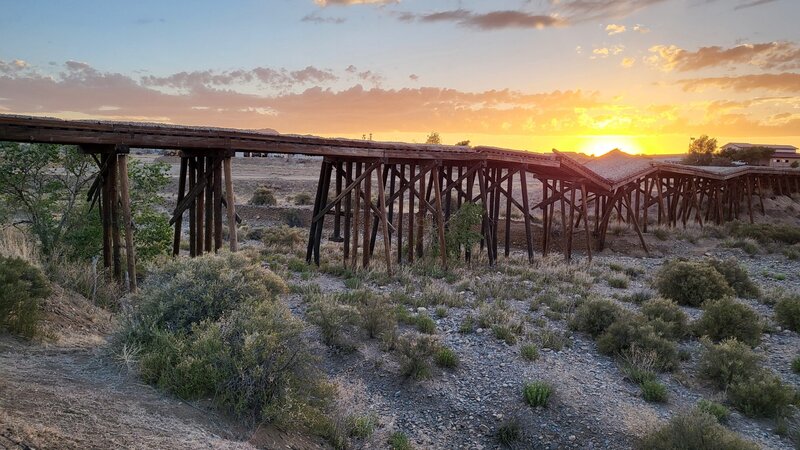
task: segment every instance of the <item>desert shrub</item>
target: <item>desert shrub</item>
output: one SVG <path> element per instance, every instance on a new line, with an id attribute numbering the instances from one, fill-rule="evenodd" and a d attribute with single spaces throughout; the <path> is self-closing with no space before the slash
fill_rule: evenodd
<path id="1" fill-rule="evenodd" d="M 440 306 L 436 308 L 435 313 L 436 317 L 440 319 L 447 317 L 448 313 L 448 311 L 446 307 Z"/>
<path id="2" fill-rule="evenodd" d="M 455 307 L 462 306 L 464 303 L 462 296 L 452 290 L 447 284 L 440 281 L 436 281 L 428 284 L 422 289 L 420 303 L 424 305 L 445 305 L 449 307 Z"/>
<path id="3" fill-rule="evenodd" d="M 658 333 L 666 337 L 673 339 L 680 339 L 688 333 L 687 316 L 674 301 L 662 298 L 655 298 L 649 300 L 642 304 L 641 312 Z"/>
<path id="4" fill-rule="evenodd" d="M 669 237 L 669 230 L 665 228 L 658 227 L 654 228 L 653 228 L 651 232 L 658 240 L 662 241 L 666 241 Z"/>
<path id="5" fill-rule="evenodd" d="M 627 378 L 633 382 L 640 385 L 647 381 L 656 380 L 656 375 L 655 370 L 657 367 L 658 356 L 653 350 L 644 350 L 635 345 L 621 353 L 621 369 Z"/>
<path id="6" fill-rule="evenodd" d="M 310 194 L 306 193 L 299 193 L 294 197 L 294 201 L 295 205 L 301 206 L 310 205 L 312 204 L 312 198 Z"/>
<path id="7" fill-rule="evenodd" d="M 678 355 L 675 343 L 659 335 L 653 327 L 640 316 L 625 315 L 607 328 L 604 333 L 599 336 L 597 342 L 600 352 L 613 355 L 628 351 L 634 346 L 646 352 L 653 352 L 656 358 L 655 367 L 662 370 L 671 370 L 677 365 Z"/>
<path id="8" fill-rule="evenodd" d="M 114 338 L 114 347 L 139 347 L 139 374 L 146 381 L 186 399 L 212 398 L 218 406 L 241 418 L 255 422 L 266 421 L 282 426 L 305 426 L 319 420 L 332 392 L 302 336 L 305 327 L 275 295 L 286 292 L 286 285 L 272 273 L 237 254 L 225 254 L 173 260 L 153 269 L 139 291 L 131 297 L 132 310 L 125 318 L 123 327 Z"/>
<path id="9" fill-rule="evenodd" d="M 794 294 L 796 295 L 785 296 L 778 301 L 774 308 L 775 320 L 782 326 L 793 331 L 800 332 L 800 295 Z"/>
<path id="10" fill-rule="evenodd" d="M 439 347 L 437 342 L 432 336 L 416 336 L 404 335 L 399 338 L 397 345 L 397 351 L 399 351 L 401 371 L 402 375 L 418 380 L 431 377 L 431 359 Z"/>
<path id="11" fill-rule="evenodd" d="M 460 362 L 458 355 L 451 349 L 447 347 L 443 347 L 436 351 L 435 356 L 436 363 L 441 367 L 448 368 L 454 368 L 458 366 Z"/>
<path id="12" fill-rule="evenodd" d="M 748 238 L 729 238 L 722 242 L 722 246 L 730 248 L 738 248 L 742 250 L 749 255 L 755 255 L 761 253 L 761 247 L 758 241 L 754 239 Z"/>
<path id="13" fill-rule="evenodd" d="M 349 417 L 349 436 L 360 439 L 365 439 L 372 435 L 375 429 L 378 425 L 378 419 L 375 415 L 369 414 L 371 415 L 362 415 Z"/>
<path id="14" fill-rule="evenodd" d="M 666 387 L 656 379 L 649 379 L 643 381 L 640 385 L 642 396 L 645 401 L 659 403 L 663 403 L 667 401 L 668 395 Z"/>
<path id="15" fill-rule="evenodd" d="M 512 418 L 503 422 L 498 428 L 497 433 L 496 431 L 497 438 L 501 445 L 510 446 L 520 439 L 522 432 L 518 419 Z"/>
<path id="16" fill-rule="evenodd" d="M 386 298 L 382 296 L 371 293 L 372 294 L 362 300 L 357 306 L 361 319 L 361 325 L 367 332 L 371 338 L 375 338 L 386 332 L 395 328 L 397 322 L 394 314 L 394 310 Z"/>
<path id="17" fill-rule="evenodd" d="M 711 415 L 716 418 L 718 422 L 722 423 L 726 423 L 730 415 L 730 411 L 722 404 L 705 399 L 701 399 L 696 404 L 695 408 L 700 411 Z"/>
<path id="18" fill-rule="evenodd" d="M 556 351 L 560 351 L 565 347 L 571 346 L 571 340 L 569 335 L 561 331 L 550 328 L 542 328 L 536 335 L 541 348 L 550 349 Z"/>
<path id="19" fill-rule="evenodd" d="M 324 343 L 337 349 L 348 352 L 353 350 L 355 346 L 352 339 L 353 330 L 361 320 L 360 314 L 358 310 L 355 306 L 338 302 L 335 297 L 329 296 L 323 296 L 310 305 L 307 314 L 308 321 L 319 327 L 321 336 Z"/>
<path id="20" fill-rule="evenodd" d="M 699 335 L 709 336 L 712 340 L 719 341 L 729 338 L 735 338 L 740 341 L 754 346 L 759 343 L 763 329 L 762 321 L 756 312 L 750 307 L 731 298 L 727 297 L 719 300 L 706 302 L 703 306 L 703 314 L 696 324 L 696 330 Z"/>
<path id="21" fill-rule="evenodd" d="M 41 270 L 21 258 L 0 256 L 0 329 L 27 338 L 32 338 L 36 333 L 40 316 L 40 301 L 50 295 L 50 287 Z"/>
<path id="22" fill-rule="evenodd" d="M 45 265 L 44 269 L 49 279 L 60 286 L 78 293 L 99 306 L 112 309 L 119 306 L 118 300 L 123 294 L 122 286 L 110 279 L 109 269 L 97 269 L 97 263 L 92 261 L 84 263 L 76 260 L 70 261 L 63 258 L 51 258 Z"/>
<path id="23" fill-rule="evenodd" d="M 538 348 L 535 344 L 530 343 L 522 345 L 520 349 L 520 353 L 523 358 L 528 361 L 533 361 L 537 360 L 539 355 Z"/>
<path id="24" fill-rule="evenodd" d="M 619 274 L 614 274 L 606 277 L 606 281 L 610 287 L 620 289 L 627 289 L 629 284 L 629 279 L 625 275 Z"/>
<path id="25" fill-rule="evenodd" d="M 277 204 L 276 198 L 272 190 L 271 190 L 265 186 L 259 186 L 254 192 L 249 203 L 252 205 L 263 206 L 273 206 Z"/>
<path id="26" fill-rule="evenodd" d="M 470 315 L 466 315 L 462 321 L 459 327 L 459 333 L 466 334 L 472 333 L 475 328 L 475 321 L 474 316 Z"/>
<path id="27" fill-rule="evenodd" d="M 533 407 L 542 407 L 546 406 L 552 393 L 552 388 L 550 384 L 542 381 L 526 382 L 523 387 L 523 397 L 527 404 Z"/>
<path id="28" fill-rule="evenodd" d="M 795 373 L 800 374 L 800 355 L 792 360 L 791 365 L 792 371 Z"/>
<path id="29" fill-rule="evenodd" d="M 707 340 L 702 341 L 704 348 L 698 367 L 701 377 L 712 382 L 720 389 L 725 389 L 736 380 L 744 380 L 752 378 L 758 371 L 761 360 L 747 345 L 734 339 L 727 339 L 717 345 Z"/>
<path id="30" fill-rule="evenodd" d="M 517 339 L 516 337 L 516 333 L 511 327 L 507 325 L 496 324 L 491 327 L 493 333 L 496 338 L 504 342 L 509 345 L 514 345 Z"/>
<path id="31" fill-rule="evenodd" d="M 735 294 L 733 290 L 722 275 L 711 266 L 705 263 L 699 262 L 672 261 L 665 264 L 656 275 L 655 284 L 659 292 L 665 297 L 675 300 L 678 304 L 697 307 L 707 300 L 712 299 L 717 299 Z"/>
<path id="32" fill-rule="evenodd" d="M 390 436 L 387 442 L 389 446 L 392 450 L 412 450 L 413 447 L 411 445 L 409 439 L 405 433 L 401 432 L 393 432 Z"/>
<path id="33" fill-rule="evenodd" d="M 708 260 L 708 263 L 724 277 L 730 286 L 735 292 L 737 296 L 745 298 L 755 298 L 759 297 L 760 293 L 758 286 L 750 279 L 746 269 L 737 262 L 733 257 L 724 261 L 715 259 Z"/>
<path id="34" fill-rule="evenodd" d="M 280 226 L 278 227 L 270 227 L 263 230 L 262 240 L 266 246 L 272 247 L 276 247 L 282 250 L 289 250 L 304 242 L 304 231 L 300 229 L 286 226 Z"/>
<path id="35" fill-rule="evenodd" d="M 299 211 L 292 209 L 291 210 L 287 210 L 283 212 L 284 223 L 288 226 L 292 228 L 302 228 L 306 226 L 306 222 L 303 218 Z"/>
<path id="36" fill-rule="evenodd" d="M 626 302 L 637 304 L 641 304 L 653 297 L 651 291 L 640 290 L 624 296 L 619 297 L 620 300 Z"/>
<path id="37" fill-rule="evenodd" d="M 728 388 L 728 398 L 735 407 L 746 415 L 752 417 L 779 417 L 792 402 L 796 394 L 794 389 L 781 381 L 780 377 L 767 370 L 762 370 L 751 378 L 734 381 Z"/>
<path id="38" fill-rule="evenodd" d="M 728 230 L 731 235 L 738 238 L 751 238 L 763 243 L 774 242 L 778 242 L 790 245 L 800 243 L 800 227 L 762 223 L 753 223 L 753 224 L 736 221 L 728 224 Z"/>
<path id="39" fill-rule="evenodd" d="M 436 334 L 436 322 L 427 314 L 422 313 L 417 316 L 416 320 L 416 324 L 417 330 L 422 333 L 429 334 Z"/>
<path id="40" fill-rule="evenodd" d="M 587 333 L 595 338 L 604 332 L 607 328 L 624 314 L 624 310 L 613 301 L 608 299 L 592 299 L 581 304 L 576 310 L 570 326 L 575 330 Z"/>
<path id="41" fill-rule="evenodd" d="M 665 425 L 646 434 L 638 444 L 637 448 L 643 450 L 701 449 L 706 450 L 757 450 L 758 446 L 742 439 L 734 432 L 727 429 L 718 423 L 715 417 L 698 410 L 693 411 L 675 416 Z"/>

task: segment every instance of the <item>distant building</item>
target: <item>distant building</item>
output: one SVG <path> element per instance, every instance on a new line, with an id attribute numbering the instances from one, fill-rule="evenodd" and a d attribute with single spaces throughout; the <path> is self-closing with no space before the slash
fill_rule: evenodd
<path id="1" fill-rule="evenodd" d="M 722 146 L 720 150 L 742 150 L 752 148 L 766 148 L 774 150 L 773 155 L 767 160 L 760 161 L 758 165 L 774 167 L 791 167 L 794 162 L 800 163 L 800 154 L 797 153 L 798 148 L 791 145 L 776 145 L 762 144 L 740 143 L 729 143 Z"/>

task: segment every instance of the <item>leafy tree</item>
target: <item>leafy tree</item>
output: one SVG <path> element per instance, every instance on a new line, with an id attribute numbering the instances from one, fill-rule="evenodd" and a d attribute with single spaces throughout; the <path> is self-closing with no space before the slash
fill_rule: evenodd
<path id="1" fill-rule="evenodd" d="M 83 197 L 96 171 L 90 158 L 79 153 L 75 147 L 43 144 L 0 143 L 0 198 L 5 204 L 8 216 L 16 219 L 15 224 L 27 224 L 40 243 L 42 254 L 49 256 L 60 251 L 64 235 L 73 225 L 79 199 Z"/>
<path id="2" fill-rule="evenodd" d="M 432 132 L 428 135 L 426 140 L 426 144 L 434 144 L 438 145 L 441 144 L 441 138 L 439 134 L 440 133 L 433 131 L 435 132 Z"/>
<path id="3" fill-rule="evenodd" d="M 158 255 L 168 254 L 172 237 L 172 232 L 167 215 L 159 210 L 165 206 L 165 200 L 158 194 L 169 182 L 169 164 L 158 162 L 146 164 L 132 158 L 129 162 L 129 171 L 132 218 L 134 225 L 134 240 L 136 248 L 137 260 L 142 263 L 150 261 Z"/>
<path id="4" fill-rule="evenodd" d="M 774 154 L 774 150 L 766 147 L 752 147 L 748 148 L 738 149 L 731 148 L 720 150 L 718 156 L 726 158 L 732 161 L 742 161 L 752 165 L 764 160 L 769 159 Z"/>
<path id="5" fill-rule="evenodd" d="M 470 146 L 470 140 L 462 140 L 464 141 L 460 141 L 454 145 L 458 146 L 466 146 L 466 147 Z"/>
<path id="6" fill-rule="evenodd" d="M 693 138 L 691 143 L 689 146 L 689 154 L 684 159 L 684 163 L 691 165 L 696 165 L 705 166 L 710 165 L 713 159 L 713 156 L 717 148 L 717 140 L 706 135 L 702 135 L 701 137 L 695 139 Z"/>

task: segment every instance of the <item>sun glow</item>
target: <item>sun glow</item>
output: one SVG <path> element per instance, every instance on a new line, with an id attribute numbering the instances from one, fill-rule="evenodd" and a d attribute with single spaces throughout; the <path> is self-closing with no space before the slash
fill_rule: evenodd
<path id="1" fill-rule="evenodd" d="M 582 139 L 583 142 L 577 146 L 577 151 L 594 156 L 598 156 L 606 153 L 614 149 L 619 149 L 630 154 L 640 154 L 642 151 L 635 139 L 628 136 L 616 135 L 604 135 L 602 136 L 587 136 Z"/>

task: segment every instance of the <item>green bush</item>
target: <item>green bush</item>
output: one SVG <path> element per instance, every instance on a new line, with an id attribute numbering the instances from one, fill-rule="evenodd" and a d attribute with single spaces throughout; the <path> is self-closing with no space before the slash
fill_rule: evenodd
<path id="1" fill-rule="evenodd" d="M 642 395 L 645 401 L 659 403 L 667 402 L 668 394 L 666 387 L 656 379 L 649 379 L 643 381 L 640 385 Z"/>
<path id="2" fill-rule="evenodd" d="M 389 447 L 393 450 L 412 450 L 413 448 L 410 443 L 409 438 L 402 432 L 398 431 L 390 435 L 388 441 Z"/>
<path id="3" fill-rule="evenodd" d="M 663 370 L 671 370 L 676 367 L 678 360 L 678 353 L 675 343 L 659 335 L 653 326 L 645 321 L 643 317 L 630 315 L 625 315 L 608 327 L 604 333 L 597 340 L 598 348 L 602 353 L 613 355 L 629 351 L 635 347 L 645 352 L 652 352 L 654 356 L 654 367 Z"/>
<path id="4" fill-rule="evenodd" d="M 320 420 L 331 395 L 331 390 L 312 355 L 303 336 L 305 327 L 275 295 L 287 292 L 284 282 L 271 272 L 237 254 L 224 254 L 172 260 L 152 271 L 137 293 L 130 298 L 133 310 L 125 319 L 123 327 L 114 338 L 114 347 L 139 348 L 139 372 L 142 379 L 185 399 L 212 398 L 218 406 L 238 417 L 256 422 L 266 421 L 282 426 L 310 426 Z"/>
<path id="5" fill-rule="evenodd" d="M 446 243 L 448 256 L 458 258 L 461 249 L 472 249 L 475 245 L 481 241 L 482 236 L 479 230 L 483 214 L 483 205 L 469 202 L 465 202 L 459 208 L 450 218 L 448 222 L 448 227 L 446 235 Z"/>
<path id="6" fill-rule="evenodd" d="M 354 416 L 349 419 L 349 436 L 359 439 L 365 439 L 372 435 L 375 429 L 378 425 L 378 418 L 374 415 L 363 415 L 359 416 Z"/>
<path id="7" fill-rule="evenodd" d="M 791 365 L 792 371 L 795 373 L 800 374 L 800 355 L 792 360 Z"/>
<path id="8" fill-rule="evenodd" d="M 418 380 L 431 377 L 431 359 L 439 347 L 437 342 L 433 337 L 423 335 L 414 337 L 414 336 L 405 335 L 400 337 L 397 344 L 397 348 L 400 358 L 401 371 L 402 375 Z"/>
<path id="9" fill-rule="evenodd" d="M 272 190 L 271 190 L 265 186 L 259 186 L 254 192 L 250 202 L 251 205 L 264 206 L 273 206 L 277 204 L 276 198 Z"/>
<path id="10" fill-rule="evenodd" d="M 533 407 L 542 407 L 546 406 L 552 393 L 552 388 L 548 383 L 540 381 L 536 381 L 534 382 L 529 382 L 524 384 L 523 389 L 523 396 L 527 404 Z"/>
<path id="11" fill-rule="evenodd" d="M 470 315 L 466 315 L 462 321 L 459 327 L 459 333 L 466 334 L 472 333 L 475 328 L 475 321 L 474 316 Z"/>
<path id="12" fill-rule="evenodd" d="M 495 337 L 509 345 L 514 345 L 517 340 L 516 334 L 512 328 L 506 325 L 497 324 L 492 326 L 492 331 Z"/>
<path id="13" fill-rule="evenodd" d="M 774 418 L 783 414 L 795 398 L 796 392 L 791 386 L 784 384 L 778 376 L 768 370 L 762 370 L 751 378 L 734 381 L 728 388 L 728 398 L 732 404 L 746 415 L 752 417 L 769 417 Z"/>
<path id="14" fill-rule="evenodd" d="M 355 347 L 352 337 L 354 330 L 361 320 L 360 313 L 355 306 L 341 303 L 334 297 L 327 295 L 321 297 L 309 306 L 307 314 L 308 321 L 319 327 L 322 339 L 325 344 L 345 352 L 353 351 Z"/>
<path id="15" fill-rule="evenodd" d="M 305 238 L 304 231 L 300 229 L 287 226 L 280 226 L 278 227 L 273 227 L 265 228 L 262 233 L 262 240 L 266 246 L 272 247 L 276 247 L 284 251 L 288 251 L 304 242 Z"/>
<path id="16" fill-rule="evenodd" d="M 373 293 L 370 290 L 367 295 L 359 301 L 356 307 L 359 312 L 362 326 L 367 332 L 370 338 L 375 338 L 386 332 L 393 330 L 396 326 L 397 321 L 395 317 L 395 312 L 388 300 L 384 297 Z"/>
<path id="17" fill-rule="evenodd" d="M 703 314 L 696 324 L 697 335 L 707 336 L 713 340 L 718 341 L 729 338 L 735 338 L 752 346 L 758 345 L 763 331 L 763 324 L 758 314 L 750 307 L 731 298 L 727 298 L 706 302 L 703 306 Z"/>
<path id="18" fill-rule="evenodd" d="M 629 279 L 625 275 L 619 274 L 613 274 L 608 276 L 607 276 L 606 280 L 609 286 L 613 288 L 620 289 L 627 289 L 629 285 Z"/>
<path id="19" fill-rule="evenodd" d="M 735 292 L 737 296 L 744 298 L 757 298 L 761 295 L 758 287 L 750 278 L 746 269 L 733 258 L 725 260 L 709 259 L 708 263 L 723 276 L 731 287 Z"/>
<path id="20" fill-rule="evenodd" d="M 573 319 L 570 324 L 573 329 L 587 333 L 595 338 L 604 332 L 607 328 L 624 314 L 624 310 L 612 300 L 606 299 L 594 299 L 582 303 L 576 310 Z"/>
<path id="21" fill-rule="evenodd" d="M 730 234 L 738 238 L 751 238 L 763 243 L 774 242 L 779 242 L 790 245 L 800 243 L 800 228 L 786 225 L 776 225 L 764 223 L 756 223 L 752 224 L 736 221 L 730 223 L 728 226 Z"/>
<path id="22" fill-rule="evenodd" d="M 655 284 L 658 290 L 663 296 L 676 301 L 680 305 L 698 307 L 705 301 L 717 299 L 735 294 L 723 276 L 713 267 L 706 263 L 698 262 L 672 261 L 665 264 L 656 275 Z"/>
<path id="23" fill-rule="evenodd" d="M 800 332 L 800 295 L 784 296 L 774 307 L 775 319 L 781 326 L 796 332 Z"/>
<path id="24" fill-rule="evenodd" d="M 458 366 L 460 362 L 458 355 L 451 349 L 446 347 L 443 347 L 436 351 L 435 358 L 437 365 L 444 368 L 448 368 L 452 369 Z"/>
<path id="25" fill-rule="evenodd" d="M 36 334 L 40 315 L 40 301 L 50 295 L 50 287 L 41 270 L 20 258 L 0 256 L 0 329 L 27 338 L 31 338 Z"/>
<path id="26" fill-rule="evenodd" d="M 646 434 L 638 444 L 637 448 L 643 450 L 672 450 L 676 449 L 729 450 L 757 450 L 758 446 L 742 439 L 734 432 L 727 429 L 718 423 L 715 417 L 698 410 L 693 411 L 675 416 L 665 425 Z"/>
<path id="27" fill-rule="evenodd" d="M 723 405 L 719 403 L 704 399 L 700 399 L 696 404 L 695 408 L 700 411 L 713 416 L 721 423 L 726 423 L 730 415 L 729 409 Z"/>
<path id="28" fill-rule="evenodd" d="M 725 389 L 736 380 L 744 380 L 752 378 L 759 370 L 761 358 L 753 352 L 749 346 L 732 338 L 724 340 L 717 345 L 707 340 L 701 340 L 704 347 L 698 367 L 701 378 L 711 381 L 720 389 Z"/>
<path id="29" fill-rule="evenodd" d="M 672 339 L 680 339 L 688 333 L 688 327 L 686 314 L 681 309 L 674 301 L 662 298 L 656 298 L 646 301 L 642 306 L 641 312 L 659 334 Z"/>

